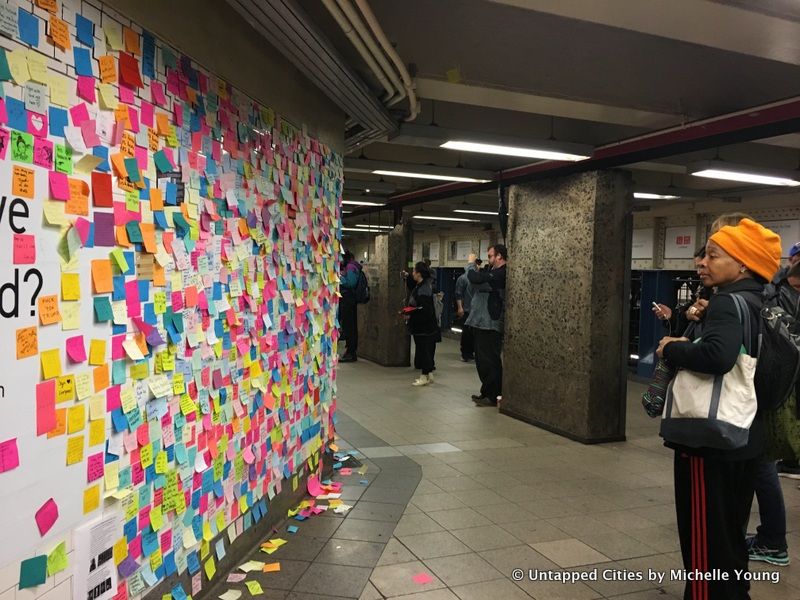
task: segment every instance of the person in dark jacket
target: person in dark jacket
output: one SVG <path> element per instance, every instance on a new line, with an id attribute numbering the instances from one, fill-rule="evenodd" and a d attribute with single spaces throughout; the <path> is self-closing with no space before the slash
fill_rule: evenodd
<path id="1" fill-rule="evenodd" d="M 436 317 L 433 298 L 432 275 L 430 269 L 425 262 L 417 262 L 411 275 L 415 284 L 408 301 L 407 313 L 409 330 L 415 342 L 415 351 L 414 366 L 421 371 L 420 376 L 413 382 L 413 386 L 425 386 L 433 383 L 433 371 L 435 367 L 435 353 L 437 340 L 440 334 L 439 327 Z"/>
<path id="2" fill-rule="evenodd" d="M 747 445 L 734 450 L 688 447 L 666 442 L 674 451 L 674 474 L 677 521 L 684 568 L 692 576 L 687 579 L 683 599 L 734 600 L 749 599 L 749 582 L 739 574 L 748 572 L 748 554 L 745 533 L 752 502 L 756 472 L 765 446 L 763 417 L 757 412 L 750 429 Z M 742 219 L 737 226 L 725 226 L 711 236 L 706 247 L 706 255 L 700 265 L 701 278 L 705 286 L 718 288 L 708 303 L 702 337 L 693 343 L 684 338 L 667 337 L 661 340 L 657 353 L 675 367 L 708 374 L 723 375 L 734 367 L 746 336 L 757 341 L 759 330 L 759 315 L 763 285 L 773 277 L 779 266 L 781 247 L 779 236 L 750 219 Z M 744 296 L 751 314 L 751 331 L 743 331 L 732 293 Z M 752 343 L 753 352 L 757 352 L 757 343 Z"/>
<path id="3" fill-rule="evenodd" d="M 346 342 L 346 352 L 338 362 L 357 362 L 358 337 L 357 306 L 355 292 L 358 282 L 361 266 L 355 261 L 354 256 L 350 251 L 346 251 L 343 256 L 341 267 L 340 289 L 341 297 L 339 304 L 339 320 L 341 328 L 341 339 Z"/>
<path id="4" fill-rule="evenodd" d="M 456 314 L 458 319 L 457 323 L 461 326 L 460 347 L 462 361 L 466 362 L 474 359 L 474 335 L 471 327 L 465 323 L 469 317 L 471 309 L 471 303 L 474 292 L 474 287 L 469 281 L 467 277 L 468 265 L 465 269 L 464 273 L 457 278 L 456 282 L 454 295 L 457 309 Z M 473 254 L 469 258 L 469 264 L 474 263 L 479 269 L 482 261 Z"/>

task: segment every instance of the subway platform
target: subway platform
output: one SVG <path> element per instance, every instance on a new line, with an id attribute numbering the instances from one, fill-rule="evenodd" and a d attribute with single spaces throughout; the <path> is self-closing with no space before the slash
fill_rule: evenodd
<path id="1" fill-rule="evenodd" d="M 586 446 L 499 414 L 496 409 L 474 407 L 469 397 L 479 386 L 473 363 L 460 362 L 456 343 L 446 340 L 438 346 L 436 380 L 432 387 L 412 388 L 413 369 L 384 368 L 364 360 L 339 366 L 338 451 L 353 453 L 351 473 L 333 477 L 342 483 L 342 501 L 353 508 L 341 515 L 328 511 L 300 523 L 291 520 L 275 531 L 275 537 L 288 541 L 268 556 L 257 548 L 250 557 L 261 562 L 280 562 L 280 572 L 255 574 L 267 599 L 318 600 L 342 598 L 428 600 L 586 600 L 608 598 L 623 600 L 661 600 L 683 597 L 683 583 L 673 578 L 682 569 L 674 514 L 671 451 L 663 447 L 657 432 L 657 421 L 647 418 L 639 403 L 643 385 L 629 383 L 627 442 Z M 800 600 L 800 568 L 751 563 L 753 600 Z M 795 481 L 783 479 L 791 555 L 800 551 L 800 492 Z M 238 587 L 249 597 L 242 584 L 221 582 L 210 597 Z M 754 532 L 759 520 L 755 503 L 749 529 Z M 296 525 L 296 533 L 287 533 L 287 525 Z"/>

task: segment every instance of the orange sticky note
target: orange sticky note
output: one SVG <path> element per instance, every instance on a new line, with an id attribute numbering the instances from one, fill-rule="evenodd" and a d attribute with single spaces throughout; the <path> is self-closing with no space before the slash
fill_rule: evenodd
<path id="1" fill-rule="evenodd" d="M 110 55 L 99 56 L 99 62 L 100 78 L 103 83 L 115 83 L 117 79 L 116 62 L 114 56 Z"/>
<path id="2" fill-rule="evenodd" d="M 142 236 L 144 248 L 147 253 L 153 254 L 157 253 L 156 237 L 155 232 L 155 225 L 152 223 L 140 223 L 139 225 Z"/>
<path id="3" fill-rule="evenodd" d="M 268 573 L 269 572 L 278 572 L 282 569 L 280 569 L 280 564 L 279 562 L 276 562 L 272 563 L 266 563 L 262 569 L 262 572 Z"/>
<path id="4" fill-rule="evenodd" d="M 94 291 L 97 294 L 113 292 L 113 280 L 112 265 L 110 259 L 97 259 L 92 261 L 92 279 Z"/>
<path id="5" fill-rule="evenodd" d="M 123 27 L 123 34 L 126 51 L 136 55 L 141 55 L 140 44 L 140 38 L 139 33 L 127 27 Z"/>
<path id="6" fill-rule="evenodd" d="M 124 104 L 119 104 L 114 112 L 115 114 L 115 121 L 119 123 L 120 122 L 124 122 L 124 129 L 130 129 L 131 127 L 130 115 L 129 113 L 128 106 Z"/>
<path id="7" fill-rule="evenodd" d="M 57 12 L 57 0 L 35 0 L 36 6 L 53 14 Z"/>
<path id="8" fill-rule="evenodd" d="M 59 310 L 58 299 L 57 295 L 39 296 L 38 303 L 39 317 L 42 325 L 47 325 L 59 322 L 61 321 L 61 316 Z"/>
<path id="9" fill-rule="evenodd" d="M 93 370 L 94 388 L 95 393 L 99 393 L 109 387 L 110 379 L 108 365 L 105 364 L 97 367 Z"/>
<path id="10" fill-rule="evenodd" d="M 52 349 L 41 352 L 40 357 L 42 371 L 44 379 L 51 379 L 60 376 L 62 372 L 60 354 L 58 349 Z"/>
<path id="11" fill-rule="evenodd" d="M 63 50 L 71 48 L 70 36 L 67 23 L 54 15 L 51 15 L 50 20 L 50 37 L 54 44 Z"/>
<path id="12" fill-rule="evenodd" d="M 16 359 L 26 358 L 38 354 L 38 330 L 36 326 L 24 328 L 16 330 Z"/>
<path id="13" fill-rule="evenodd" d="M 65 206 L 65 213 L 70 214 L 84 216 L 88 216 L 89 212 L 89 188 L 88 183 L 79 179 L 69 178 L 69 186 L 70 196 Z"/>
<path id="14" fill-rule="evenodd" d="M 96 366 L 103 365 L 105 364 L 106 344 L 106 340 L 92 339 L 90 343 L 89 364 Z"/>
<path id="15" fill-rule="evenodd" d="M 164 205 L 163 198 L 161 190 L 157 188 L 150 188 L 150 200 L 151 210 L 155 211 L 164 210 Z"/>
<path id="16" fill-rule="evenodd" d="M 12 193 L 17 196 L 30 199 L 33 199 L 35 186 L 33 170 L 18 165 L 14 165 L 12 179 Z"/>
<path id="17" fill-rule="evenodd" d="M 164 136 L 168 135 L 171 131 L 171 125 L 169 121 L 169 116 L 164 113 L 157 113 L 156 118 L 157 126 L 157 130 L 159 135 Z"/>
<path id="18" fill-rule="evenodd" d="M 62 435 L 66 433 L 67 413 L 65 408 L 57 409 L 55 411 L 56 424 L 54 428 L 47 433 L 48 439 Z"/>
<path id="19" fill-rule="evenodd" d="M 125 155 L 121 153 L 116 153 L 111 155 L 111 161 L 116 175 L 121 178 L 127 178 L 128 174 L 124 164 Z"/>

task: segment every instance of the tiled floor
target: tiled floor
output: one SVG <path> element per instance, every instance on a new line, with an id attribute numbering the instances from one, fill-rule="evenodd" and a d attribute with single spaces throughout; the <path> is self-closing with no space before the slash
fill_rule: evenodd
<path id="1" fill-rule="evenodd" d="M 331 569 L 318 567 L 302 576 L 310 592 L 326 596 L 303 595 L 297 587 L 289 598 L 316 599 L 335 596 L 333 588 L 317 588 L 312 582 L 329 574 L 346 581 L 334 589 L 349 593 L 356 584 L 369 580 L 361 597 L 365 600 L 402 597 L 408 600 L 501 600 L 533 597 L 537 600 L 615 598 L 630 600 L 659 600 L 682 597 L 682 583 L 602 580 L 603 569 L 638 572 L 662 571 L 681 567 L 674 516 L 671 455 L 657 435 L 657 422 L 646 417 L 639 403 L 641 385 L 629 384 L 628 442 L 587 447 L 501 415 L 494 409 L 476 408 L 468 398 L 479 386 L 473 364 L 460 363 L 454 342 L 446 341 L 437 348 L 436 384 L 419 389 L 410 385 L 416 374 L 410 369 L 386 369 L 364 361 L 339 366 L 339 400 L 342 436 L 374 461 L 410 460 L 422 467 L 422 479 L 408 502 L 401 490 L 411 480 L 399 478 L 396 493 L 387 485 L 367 489 L 353 513 L 335 533 L 335 539 L 359 541 L 367 545 L 347 546 Z M 780 583 L 753 583 L 752 599 L 800 600 L 800 566 L 779 569 Z M 511 580 L 514 569 L 592 573 L 597 567 L 600 580 L 574 583 Z M 784 481 L 790 548 L 800 550 L 800 492 L 792 482 Z M 371 540 L 378 533 L 392 535 L 376 562 Z M 414 575 L 429 574 L 430 583 L 415 583 Z M 355 429 L 351 437 L 345 431 L 355 423 L 367 430 Z M 350 560 L 352 554 L 371 559 Z M 755 512 L 750 530 L 758 524 Z"/>

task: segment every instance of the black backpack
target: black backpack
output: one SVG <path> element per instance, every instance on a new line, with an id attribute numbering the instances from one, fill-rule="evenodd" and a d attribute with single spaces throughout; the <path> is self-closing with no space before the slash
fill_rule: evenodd
<path id="1" fill-rule="evenodd" d="M 369 302 L 370 298 L 370 290 L 368 280 L 363 268 L 359 268 L 358 280 L 354 292 L 355 300 L 357 304 L 364 304 Z"/>
<path id="2" fill-rule="evenodd" d="M 773 411 L 780 409 L 785 403 L 795 386 L 800 368 L 800 332 L 798 320 L 778 304 L 774 288 L 768 286 L 762 297 L 758 359 L 754 381 L 760 410 Z"/>

